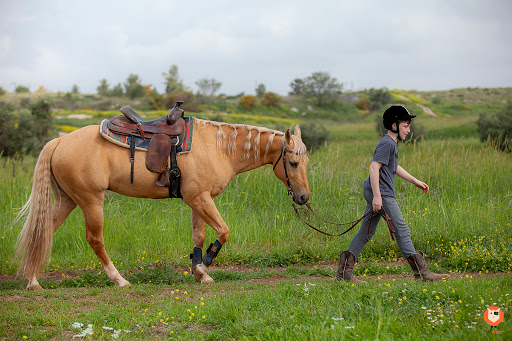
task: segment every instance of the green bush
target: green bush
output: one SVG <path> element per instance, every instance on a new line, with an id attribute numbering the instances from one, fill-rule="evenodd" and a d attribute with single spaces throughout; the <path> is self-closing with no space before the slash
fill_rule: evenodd
<path id="1" fill-rule="evenodd" d="M 329 132 L 325 126 L 315 123 L 308 123 L 301 125 L 301 130 L 302 140 L 306 146 L 309 151 L 313 151 L 323 146 L 329 138 Z"/>
<path id="2" fill-rule="evenodd" d="M 263 96 L 263 97 L 262 101 L 263 105 L 270 107 L 274 107 L 281 103 L 282 98 L 278 95 L 272 92 L 266 92 Z"/>
<path id="3" fill-rule="evenodd" d="M 49 140 L 49 135 L 53 127 L 50 106 L 46 100 L 40 100 L 31 106 L 31 113 L 21 113 L 15 114 L 11 108 L 7 106 L 0 106 L 0 155 L 10 157 L 22 156 L 29 153 L 37 154 L 45 143 Z"/>
<path id="4" fill-rule="evenodd" d="M 16 87 L 15 92 L 16 93 L 27 93 L 29 92 L 29 88 L 25 86 L 20 85 Z"/>
<path id="5" fill-rule="evenodd" d="M 502 110 L 494 114 L 489 115 L 481 114 L 478 121 L 478 128 L 481 141 L 488 141 L 495 147 L 503 151 L 512 152 L 512 103 L 508 103 Z"/>
<path id="6" fill-rule="evenodd" d="M 250 95 L 245 95 L 239 99 L 239 105 L 248 110 L 252 109 L 258 102 L 258 100 L 256 96 Z"/>
<path id="7" fill-rule="evenodd" d="M 370 111 L 372 108 L 373 104 L 371 100 L 367 97 L 361 97 L 356 104 L 357 109 L 365 111 Z"/>

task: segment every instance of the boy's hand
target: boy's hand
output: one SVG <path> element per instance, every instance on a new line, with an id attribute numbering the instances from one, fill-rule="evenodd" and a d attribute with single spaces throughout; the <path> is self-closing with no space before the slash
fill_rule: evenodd
<path id="1" fill-rule="evenodd" d="M 382 209 L 382 197 L 380 197 L 374 196 L 373 199 L 372 204 L 373 208 L 373 212 L 377 213 L 378 212 Z"/>
<path id="2" fill-rule="evenodd" d="M 422 189 L 423 193 L 426 194 L 429 192 L 429 186 L 425 183 L 421 181 L 417 181 L 415 184 L 418 188 Z"/>

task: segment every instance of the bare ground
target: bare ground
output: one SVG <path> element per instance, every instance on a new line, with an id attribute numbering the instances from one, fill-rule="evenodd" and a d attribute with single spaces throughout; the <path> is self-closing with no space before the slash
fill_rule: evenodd
<path id="1" fill-rule="evenodd" d="M 227 272 L 238 272 L 251 273 L 257 271 L 267 270 L 275 273 L 269 277 L 241 280 L 241 282 L 247 281 L 254 282 L 261 282 L 265 283 L 278 282 L 292 279 L 284 274 L 287 269 L 286 267 L 274 268 L 251 267 L 242 265 L 215 265 L 210 268 L 210 272 L 220 270 Z M 64 270 L 62 271 L 42 273 L 38 278 L 43 279 L 58 281 L 75 277 L 85 273 L 85 271 L 80 271 Z M 490 277 L 511 276 L 510 272 L 491 273 L 475 272 L 454 272 L 450 273 L 450 278 L 481 278 Z M 405 274 L 395 274 L 367 275 L 363 278 L 373 279 L 403 279 L 412 278 L 412 272 Z M 315 268 L 331 268 L 336 270 L 338 263 L 333 261 L 312 265 L 297 266 L 295 267 L 311 270 Z M 11 280 L 19 280 L 23 278 L 13 275 L 0 274 L 0 282 Z M 380 262 L 378 266 L 394 266 L 406 264 L 403 260 L 392 262 Z M 299 278 L 303 279 L 324 278 L 329 278 L 324 276 L 298 276 L 293 279 Z M 177 267 L 176 270 L 181 272 L 186 271 L 190 272 L 190 267 Z M 148 265 L 148 267 L 160 267 L 166 264 L 156 264 Z"/>

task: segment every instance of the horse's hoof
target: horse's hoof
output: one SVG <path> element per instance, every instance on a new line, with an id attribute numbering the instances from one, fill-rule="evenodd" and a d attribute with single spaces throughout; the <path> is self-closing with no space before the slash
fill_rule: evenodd
<path id="1" fill-rule="evenodd" d="M 38 283 L 36 284 L 29 285 L 31 284 L 29 284 L 26 289 L 29 290 L 41 290 L 43 289 Z"/>
<path id="2" fill-rule="evenodd" d="M 208 276 L 201 279 L 201 284 L 205 283 L 206 284 L 210 283 L 214 283 L 214 280 L 210 277 Z"/>
<path id="3" fill-rule="evenodd" d="M 123 279 L 123 280 L 118 282 L 118 286 L 121 287 L 126 287 L 131 286 L 131 283 Z"/>
<path id="4" fill-rule="evenodd" d="M 197 264 L 194 271 L 194 275 L 197 282 L 204 283 L 210 283 L 214 282 L 212 278 L 207 274 L 206 267 L 203 262 L 202 264 Z"/>

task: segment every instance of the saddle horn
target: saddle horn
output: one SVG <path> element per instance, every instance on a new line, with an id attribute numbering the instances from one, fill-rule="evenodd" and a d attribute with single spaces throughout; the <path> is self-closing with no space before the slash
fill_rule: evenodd
<path id="1" fill-rule="evenodd" d="M 170 111 L 167 118 L 167 124 L 172 125 L 179 119 L 184 117 L 184 110 L 179 107 L 185 102 L 183 101 L 176 101 L 175 105 L 174 106 Z"/>

